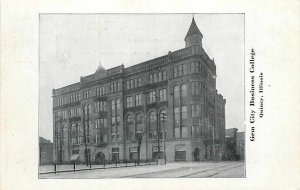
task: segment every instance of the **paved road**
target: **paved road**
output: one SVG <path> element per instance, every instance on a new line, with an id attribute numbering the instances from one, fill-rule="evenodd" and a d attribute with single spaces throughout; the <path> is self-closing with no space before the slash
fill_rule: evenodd
<path id="1" fill-rule="evenodd" d="M 146 178 L 180 178 L 184 177 L 195 178 L 218 177 L 244 177 L 244 163 L 228 163 L 219 165 L 221 164 L 216 165 L 210 164 L 206 167 L 202 165 L 200 166 L 195 166 L 181 167 L 173 169 L 166 170 L 154 172 L 149 172 L 147 173 L 128 176 L 123 176 L 125 177 Z"/>
<path id="2" fill-rule="evenodd" d="M 71 172 L 62 173 L 56 174 L 45 174 L 38 176 L 41 178 L 181 178 L 204 178 L 208 177 L 229 178 L 244 177 L 245 166 L 244 162 L 220 162 L 216 163 L 212 162 L 183 162 L 181 163 L 169 163 L 166 165 L 153 165 L 125 168 L 104 169 L 90 170 Z"/>

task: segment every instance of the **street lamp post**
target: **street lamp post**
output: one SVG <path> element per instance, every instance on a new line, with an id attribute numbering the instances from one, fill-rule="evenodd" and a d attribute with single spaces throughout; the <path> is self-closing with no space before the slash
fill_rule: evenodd
<path id="1" fill-rule="evenodd" d="M 162 118 L 161 116 L 162 120 L 164 129 L 163 132 L 163 136 L 164 150 L 164 159 L 166 165 L 166 158 L 165 143 L 165 127 L 164 122 L 166 118 L 165 115 L 166 117 L 166 113 L 160 113 L 162 114 Z"/>
<path id="2" fill-rule="evenodd" d="M 161 153 L 160 148 L 160 135 L 159 137 L 160 131 L 160 124 L 159 126 L 160 120 L 159 112 L 158 103 L 158 99 L 160 102 L 160 97 L 155 95 L 154 96 L 156 99 L 156 108 L 157 118 L 156 116 L 157 120 L 156 118 L 157 126 L 157 136 L 158 152 L 158 159 L 162 158 L 160 156 Z"/>

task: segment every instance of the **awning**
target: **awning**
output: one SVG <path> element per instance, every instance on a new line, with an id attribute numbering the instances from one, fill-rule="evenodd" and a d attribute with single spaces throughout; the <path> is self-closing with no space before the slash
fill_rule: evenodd
<path id="1" fill-rule="evenodd" d="M 78 159 L 79 158 L 79 154 L 75 154 L 71 156 L 71 160 L 74 161 Z"/>

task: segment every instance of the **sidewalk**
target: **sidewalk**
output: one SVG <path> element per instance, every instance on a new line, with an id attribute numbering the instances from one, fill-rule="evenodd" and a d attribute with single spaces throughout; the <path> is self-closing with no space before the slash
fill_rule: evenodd
<path id="1" fill-rule="evenodd" d="M 71 172 L 52 174 L 43 174 L 38 176 L 41 178 L 125 178 L 123 177 L 130 178 L 135 178 L 141 175 L 147 175 L 153 173 L 152 176 L 155 176 L 155 173 L 172 172 L 177 172 L 180 176 L 182 171 L 190 171 L 194 169 L 201 170 L 205 170 L 214 167 L 219 167 L 227 165 L 232 165 L 232 166 L 240 164 L 244 162 L 186 162 L 175 162 L 171 163 L 167 163 L 167 165 L 152 165 L 132 167 L 115 168 L 105 169 L 86 170 L 82 171 Z"/>

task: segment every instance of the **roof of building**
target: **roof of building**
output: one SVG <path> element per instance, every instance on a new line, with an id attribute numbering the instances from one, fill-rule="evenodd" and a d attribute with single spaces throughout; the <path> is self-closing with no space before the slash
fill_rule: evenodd
<path id="1" fill-rule="evenodd" d="M 199 35 L 203 36 L 198 27 L 194 19 L 194 16 L 191 23 L 191 24 L 187 33 L 185 39 L 190 36 L 195 35 Z"/>

